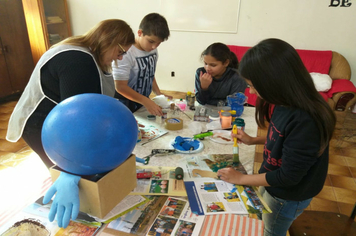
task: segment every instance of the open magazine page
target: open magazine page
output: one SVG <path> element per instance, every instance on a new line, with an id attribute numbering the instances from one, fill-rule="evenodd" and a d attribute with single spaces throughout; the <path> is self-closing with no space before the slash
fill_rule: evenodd
<path id="1" fill-rule="evenodd" d="M 153 121 L 147 120 L 147 118 L 143 118 L 138 116 L 134 117 L 137 119 L 140 132 L 141 132 L 141 142 L 138 144 L 142 145 L 150 141 L 151 140 L 155 139 L 168 133 L 169 132 L 161 128 Z"/>
<path id="2" fill-rule="evenodd" d="M 226 213 L 241 214 L 248 214 L 247 210 L 237 190 L 234 185 L 223 181 L 216 180 L 202 180 L 200 181 L 197 180 L 193 181 L 186 181 L 185 184 L 188 196 L 189 201 L 192 211 L 199 215 L 218 214 Z"/>
<path id="3" fill-rule="evenodd" d="M 150 236 L 163 235 L 186 236 L 186 235 L 197 236 L 199 235 L 205 217 L 194 214 L 191 210 L 189 206 L 189 202 L 185 199 L 173 197 L 169 197 L 161 209 L 159 213 L 147 233 Z"/>
<path id="4" fill-rule="evenodd" d="M 102 224 L 89 217 L 85 213 L 80 213 L 75 221 L 70 221 L 69 225 L 65 228 L 59 228 L 56 221 L 51 222 L 48 220 L 48 216 L 50 208 L 50 205 L 44 205 L 33 203 L 27 207 L 13 218 L 5 225 L 0 230 L 0 234 L 3 234 L 2 229 L 6 229 L 10 228 L 13 224 L 17 222 L 25 219 L 29 219 L 40 223 L 45 226 L 48 231 L 49 231 L 51 236 L 64 236 L 69 235 L 73 236 L 77 235 L 86 236 L 91 236 L 96 234 Z"/>
<path id="5" fill-rule="evenodd" d="M 150 200 L 144 196 L 138 195 L 128 195 L 122 200 L 103 218 L 102 219 L 97 217 L 93 216 L 92 217 L 99 222 L 109 223 L 110 222 L 129 212 L 138 207 L 144 204 Z"/>
<path id="6" fill-rule="evenodd" d="M 239 185 L 235 185 L 235 187 L 240 194 L 241 198 L 245 205 L 249 213 L 254 214 L 270 213 L 272 212 L 271 210 L 265 202 L 261 195 L 256 187 L 252 186 L 247 186 L 243 185 L 243 186 Z"/>
<path id="7" fill-rule="evenodd" d="M 138 176 L 142 176 L 145 178 L 138 178 L 137 183 L 137 187 L 129 195 L 155 195 L 178 196 L 187 196 L 183 180 L 177 180 L 175 177 L 175 167 L 166 167 L 144 166 L 136 166 L 136 169 Z"/>
<path id="8" fill-rule="evenodd" d="M 119 218 L 112 221 L 104 227 L 103 233 L 107 233 L 111 235 L 120 235 L 120 232 L 130 233 L 131 234 L 141 236 L 146 235 L 146 234 L 162 207 L 165 203 L 168 197 L 166 196 L 145 196 L 150 200 L 144 204 L 129 212 Z"/>
<path id="9" fill-rule="evenodd" d="M 184 172 L 184 181 L 204 178 L 212 178 L 212 174 L 217 172 L 219 169 L 233 166 L 233 154 L 208 154 L 206 155 L 201 155 L 185 157 L 179 160 L 179 165 L 183 168 Z M 247 173 L 243 165 L 240 162 L 239 165 L 232 167 L 235 169 L 247 175 Z M 214 172 L 210 174 L 204 175 L 208 172 Z M 198 171 L 202 171 L 201 173 Z"/>

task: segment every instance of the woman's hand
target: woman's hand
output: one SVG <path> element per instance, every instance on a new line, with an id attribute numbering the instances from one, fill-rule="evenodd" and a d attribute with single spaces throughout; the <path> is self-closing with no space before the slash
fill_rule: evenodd
<path id="1" fill-rule="evenodd" d="M 200 77 L 199 77 L 200 79 L 201 87 L 203 90 L 207 90 L 210 85 L 212 82 L 212 76 L 210 74 L 206 73 L 202 74 L 204 73 L 201 71 L 200 72 Z"/>
<path id="2" fill-rule="evenodd" d="M 246 175 L 234 169 L 229 167 L 230 168 L 225 168 L 218 170 L 217 174 L 220 179 L 227 182 L 234 184 L 242 185 L 241 180 L 243 176 L 245 176 Z"/>

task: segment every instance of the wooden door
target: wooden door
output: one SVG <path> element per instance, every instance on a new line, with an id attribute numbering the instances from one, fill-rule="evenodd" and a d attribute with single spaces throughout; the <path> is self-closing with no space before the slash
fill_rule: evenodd
<path id="1" fill-rule="evenodd" d="M 13 93 L 22 92 L 25 87 L 34 68 L 30 46 L 27 31 L 23 9 L 21 1 L 15 0 L 0 0 L 0 36 L 1 40 L 0 67 L 0 78 L 1 82 L 0 97 L 8 96 Z"/>
<path id="2" fill-rule="evenodd" d="M 1 37 L 0 40 L 0 93 L 1 97 L 4 97 L 12 94 L 12 88 L 9 75 L 5 57 L 6 49 L 2 44 Z M 1 11 L 0 9 L 0 13 L 1 15 Z M 1 5 L 0 8 L 1 10 Z"/>

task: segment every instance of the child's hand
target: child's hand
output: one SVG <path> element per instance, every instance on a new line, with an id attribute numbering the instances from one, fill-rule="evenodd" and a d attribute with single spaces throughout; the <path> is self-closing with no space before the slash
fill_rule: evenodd
<path id="1" fill-rule="evenodd" d="M 173 98 L 172 96 L 164 94 L 165 93 L 161 93 L 161 95 L 163 95 L 169 99 L 170 100 L 174 99 Z"/>
<path id="2" fill-rule="evenodd" d="M 210 85 L 212 81 L 212 76 L 210 74 L 206 73 L 203 74 L 201 70 L 200 73 L 200 78 L 201 88 L 204 90 L 208 89 L 208 88 Z"/>
<path id="3" fill-rule="evenodd" d="M 161 107 L 157 105 L 154 101 L 150 100 L 149 100 L 144 104 L 143 104 L 149 113 L 156 116 L 163 116 L 163 113 Z"/>
<path id="4" fill-rule="evenodd" d="M 239 143 L 243 143 L 247 145 L 249 145 L 253 144 L 252 142 L 253 138 L 247 134 L 242 130 L 241 129 L 237 129 L 237 134 L 233 134 L 233 132 L 231 132 L 231 137 L 234 138 L 236 137 L 237 138 L 237 142 Z"/>
<path id="5" fill-rule="evenodd" d="M 227 182 L 234 184 L 239 184 L 240 186 L 241 179 L 244 175 L 244 174 L 234 169 L 229 167 L 230 168 L 225 168 L 218 170 L 217 174 L 220 179 Z"/>

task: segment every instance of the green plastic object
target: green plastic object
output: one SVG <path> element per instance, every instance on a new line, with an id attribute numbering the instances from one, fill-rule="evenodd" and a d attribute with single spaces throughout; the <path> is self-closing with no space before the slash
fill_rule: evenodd
<path id="1" fill-rule="evenodd" d="M 214 135 L 212 134 L 214 133 L 210 131 L 208 132 L 202 133 L 194 135 L 193 138 L 196 139 L 204 138 L 205 137 Z"/>

